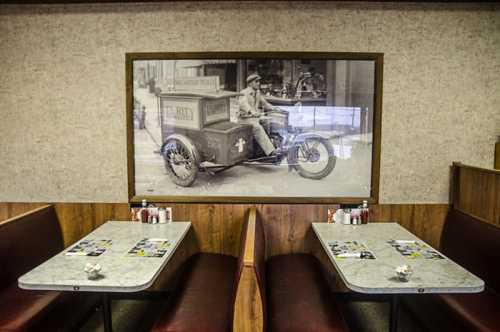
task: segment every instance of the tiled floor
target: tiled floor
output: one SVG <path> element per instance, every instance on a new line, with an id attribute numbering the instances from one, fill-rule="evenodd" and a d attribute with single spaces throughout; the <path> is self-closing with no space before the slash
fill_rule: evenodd
<path id="1" fill-rule="evenodd" d="M 114 332 L 136 332 L 149 331 L 154 322 L 155 317 L 159 315 L 161 311 L 161 303 L 157 301 L 133 300 L 116 300 L 112 302 L 112 322 Z M 86 324 L 81 328 L 79 332 L 103 332 L 104 330 L 101 313 L 100 311 L 96 311 L 90 318 Z"/>
<path id="2" fill-rule="evenodd" d="M 348 324 L 352 332 L 382 332 L 389 331 L 389 313 L 390 307 L 388 303 L 374 302 L 363 302 L 358 301 L 354 302 L 350 302 L 344 306 L 344 314 L 348 322 Z M 398 332 L 427 332 L 413 317 L 410 313 L 406 311 L 404 307 L 401 307 L 398 325 Z"/>
<path id="3" fill-rule="evenodd" d="M 112 307 L 113 313 L 113 330 L 116 332 L 137 332 L 148 331 L 151 326 L 154 319 L 162 310 L 159 306 L 159 302 L 153 302 L 133 300 L 120 300 L 118 301 L 113 301 Z M 346 318 L 352 332 L 383 332 L 388 331 L 389 321 L 389 305 L 385 303 L 373 302 L 351 302 L 346 305 L 344 309 Z M 399 323 L 399 332 L 426 332 L 413 317 L 402 308 Z M 95 312 L 85 326 L 79 332 L 100 332 L 104 331 L 101 320 L 100 312 Z"/>

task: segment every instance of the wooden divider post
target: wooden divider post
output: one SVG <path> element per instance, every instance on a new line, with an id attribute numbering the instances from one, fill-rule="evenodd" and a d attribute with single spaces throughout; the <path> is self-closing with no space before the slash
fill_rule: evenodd
<path id="1" fill-rule="evenodd" d="M 249 209 L 248 218 L 248 225 L 245 239 L 243 255 L 243 268 L 238 285 L 234 310 L 233 331 L 238 332 L 259 332 L 263 331 L 264 320 L 263 315 L 262 295 L 260 291 L 255 270 L 256 261 L 255 260 L 255 233 L 257 214 L 257 210 L 253 207 Z"/>

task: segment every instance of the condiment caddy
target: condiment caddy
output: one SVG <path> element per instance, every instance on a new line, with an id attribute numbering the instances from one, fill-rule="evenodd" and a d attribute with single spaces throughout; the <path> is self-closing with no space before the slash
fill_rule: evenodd
<path id="1" fill-rule="evenodd" d="M 346 225 L 356 225 L 367 224 L 369 221 L 369 212 L 368 201 L 364 200 L 362 204 L 356 208 L 350 208 L 338 209 L 333 216 L 333 222 Z"/>
<path id="2" fill-rule="evenodd" d="M 167 223 L 172 221 L 172 211 L 171 207 L 157 207 L 152 204 L 148 204 L 146 200 L 143 198 L 140 208 L 136 207 L 131 208 L 131 217 L 132 221 L 138 221 L 138 222 L 154 224 L 159 223 Z"/>

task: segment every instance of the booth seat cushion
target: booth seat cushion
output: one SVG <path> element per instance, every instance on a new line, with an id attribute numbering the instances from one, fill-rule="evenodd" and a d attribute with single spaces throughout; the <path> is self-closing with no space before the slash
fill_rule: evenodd
<path id="1" fill-rule="evenodd" d="M 48 259 L 63 249 L 63 239 L 56 213 L 53 206 L 47 206 L 0 223 L 0 332 L 27 331 L 75 331 L 73 322 L 80 323 L 79 319 L 86 316 L 97 303 L 98 297 L 87 294 L 62 293 L 53 291 L 41 291 L 23 290 L 19 288 L 17 279 L 22 275 Z"/>
<path id="2" fill-rule="evenodd" d="M 100 297 L 96 294 L 86 292 L 74 293 L 63 292 L 57 299 L 57 303 L 51 306 L 50 311 L 47 313 L 28 330 L 31 332 L 45 331 L 58 332 L 71 332 L 78 331 L 84 324 L 100 304 Z"/>
<path id="3" fill-rule="evenodd" d="M 490 290 L 486 290 L 478 294 L 445 294 L 437 296 L 442 303 L 444 303 L 451 312 L 457 318 L 471 331 L 492 332 L 496 332 L 500 331 L 500 305 L 499 296 Z"/>
<path id="4" fill-rule="evenodd" d="M 53 332 L 72 332 L 78 329 L 98 305 L 99 296 L 87 293 L 63 293 L 55 291 L 46 291 L 24 290 L 17 287 L 17 285 L 12 285 L 0 291 L 0 302 L 2 306 L 0 313 L 0 332 L 48 331 Z"/>
<path id="5" fill-rule="evenodd" d="M 212 332 L 222 332 L 231 330 L 232 322 L 232 312 L 233 288 L 237 265 L 237 258 L 228 255 L 200 253 L 195 255 L 188 260 L 182 283 L 169 302 L 167 310 L 154 325 L 152 331 L 159 332 Z"/>
<path id="6" fill-rule="evenodd" d="M 60 292 L 48 291 L 29 291 L 18 288 L 16 284 L 4 289 L 0 293 L 0 298 L 2 305 L 0 317 L 0 332 L 22 331 L 26 331 L 42 317 L 57 301 L 61 294 Z"/>
<path id="7" fill-rule="evenodd" d="M 338 308 L 332 298 L 332 294 L 322 273 L 319 263 L 314 256 L 306 254 L 272 256 L 267 262 L 266 267 L 267 294 L 268 304 L 268 327 L 271 332 L 300 332 L 347 331 L 347 326 Z"/>

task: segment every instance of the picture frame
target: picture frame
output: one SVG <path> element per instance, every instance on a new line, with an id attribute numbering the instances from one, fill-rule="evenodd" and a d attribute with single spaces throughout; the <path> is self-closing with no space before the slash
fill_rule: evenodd
<path id="1" fill-rule="evenodd" d="M 190 53 L 126 53 L 126 107 L 129 202 L 136 203 L 145 198 L 148 202 L 281 203 L 357 204 L 364 200 L 377 204 L 379 187 L 382 99 L 383 53 L 289 52 L 194 52 Z"/>

